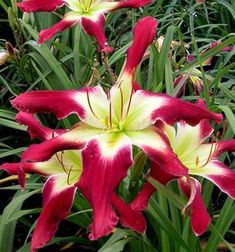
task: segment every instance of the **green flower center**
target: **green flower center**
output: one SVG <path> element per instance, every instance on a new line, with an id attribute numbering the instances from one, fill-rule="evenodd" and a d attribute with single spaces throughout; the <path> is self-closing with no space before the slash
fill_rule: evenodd
<path id="1" fill-rule="evenodd" d="M 69 14 L 73 13 L 73 14 L 78 16 L 83 15 L 89 15 L 92 10 L 96 4 L 96 0 L 64 0 L 67 4 L 68 7 L 72 12 Z"/>
<path id="2" fill-rule="evenodd" d="M 80 3 L 81 8 L 83 11 L 84 12 L 89 12 L 89 10 L 90 10 L 92 6 L 95 1 L 96 0 L 79 0 L 79 5 Z"/>

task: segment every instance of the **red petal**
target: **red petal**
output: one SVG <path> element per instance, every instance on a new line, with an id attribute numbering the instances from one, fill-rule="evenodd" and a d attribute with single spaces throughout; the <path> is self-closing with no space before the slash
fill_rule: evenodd
<path id="1" fill-rule="evenodd" d="M 43 112 L 44 113 L 52 113 L 56 115 L 59 120 L 73 113 L 77 114 L 79 116 L 84 117 L 84 111 L 81 105 L 76 99 L 77 91 L 33 91 L 31 92 L 27 92 L 20 95 L 15 98 L 16 99 L 11 100 L 12 105 L 17 109 L 21 111 L 25 111 L 31 113 Z"/>
<path id="2" fill-rule="evenodd" d="M 15 175 L 19 175 L 19 171 L 17 170 L 21 169 L 26 173 L 37 173 L 43 174 L 41 173 L 39 172 L 35 164 L 35 163 L 24 162 L 20 162 L 18 163 L 5 163 L 0 166 L 0 170 L 2 170 L 2 169 L 6 171 L 10 174 Z M 44 176 L 46 174 L 44 173 L 43 173 Z"/>
<path id="3" fill-rule="evenodd" d="M 21 163 L 2 163 L 4 164 L 0 165 L 0 170 L 4 170 L 10 174 L 13 175 L 18 175 L 18 171 L 20 164 Z"/>
<path id="4" fill-rule="evenodd" d="M 24 171 L 22 167 L 20 166 L 18 170 L 17 171 L 17 172 L 19 183 L 22 189 L 23 188 L 24 190 L 26 181 L 26 176 Z"/>
<path id="5" fill-rule="evenodd" d="M 217 122 L 220 122 L 222 118 L 222 114 L 217 114 L 200 107 L 198 105 L 194 104 L 175 98 L 168 96 L 164 94 L 157 94 L 149 92 L 142 90 L 137 90 L 132 96 L 131 102 L 128 113 L 125 119 L 125 125 L 126 129 L 131 130 L 140 130 L 154 124 L 157 120 L 161 120 L 168 124 L 172 125 L 178 121 L 183 120 L 192 126 L 197 125 L 200 121 L 204 119 L 213 120 Z"/>
<path id="6" fill-rule="evenodd" d="M 220 141 L 220 142 L 215 143 L 217 147 L 215 153 L 213 153 L 213 157 L 217 157 L 221 155 L 223 153 L 227 151 L 235 151 L 235 139 L 231 139 L 231 140 Z"/>
<path id="7" fill-rule="evenodd" d="M 205 232 L 207 228 L 211 221 L 211 218 L 208 213 L 203 202 L 203 200 L 201 196 L 201 186 L 199 182 L 195 179 L 190 177 L 189 179 L 188 177 L 188 181 L 183 180 L 179 180 L 179 185 L 184 194 L 190 199 L 185 207 L 184 212 L 189 206 L 191 210 L 190 216 L 190 220 L 193 231 L 197 236 L 200 235 Z"/>
<path id="8" fill-rule="evenodd" d="M 47 29 L 43 30 L 39 33 L 38 43 L 41 44 L 50 39 L 57 33 L 59 32 L 63 32 L 64 30 L 73 26 L 77 24 L 78 20 L 69 20 L 63 19 L 51 27 Z"/>
<path id="9" fill-rule="evenodd" d="M 150 176 L 154 178 L 155 180 L 164 185 L 166 185 L 169 181 L 177 179 L 179 176 L 168 173 L 168 171 L 169 169 L 162 167 L 158 164 L 155 162 L 151 162 L 150 171 Z"/>
<path id="10" fill-rule="evenodd" d="M 121 199 L 115 194 L 113 194 L 112 199 L 112 203 L 114 207 L 115 207 L 119 214 L 120 221 L 122 225 L 122 226 L 130 228 L 138 232 L 143 233 L 145 232 L 146 228 L 146 221 L 143 215 L 140 211 L 136 211 L 134 210 L 129 206 Z"/>
<path id="11" fill-rule="evenodd" d="M 85 149 L 82 151 L 83 169 L 81 177 L 78 186 L 91 204 L 94 211 L 94 215 L 93 222 L 91 226 L 91 230 L 90 239 L 93 240 L 108 234 L 112 231 L 118 219 L 112 208 L 111 202 L 113 193 L 120 182 L 126 176 L 128 167 L 132 164 L 131 151 L 131 146 L 127 137 L 123 135 L 114 135 L 112 133 L 103 135 L 88 142 Z"/>
<path id="12" fill-rule="evenodd" d="M 134 72 L 136 68 L 142 59 L 145 52 L 148 46 L 152 43 L 155 36 L 158 23 L 154 18 L 148 16 L 148 17 L 143 18 L 137 22 L 133 30 L 133 42 L 131 46 L 127 51 L 127 55 L 126 64 L 124 70 L 124 72 L 126 72 L 132 75 Z"/>
<path id="13" fill-rule="evenodd" d="M 42 125 L 32 114 L 20 111 L 16 116 L 16 119 L 19 123 L 24 125 L 27 126 L 27 129 L 32 139 L 37 138 L 41 139 L 39 140 L 44 140 L 49 139 L 58 135 L 66 132 L 67 131 L 62 129 L 60 130 L 53 130 Z"/>
<path id="14" fill-rule="evenodd" d="M 151 3 L 151 0 L 123 0 L 118 2 L 118 7 L 115 9 L 124 8 L 138 8 Z"/>
<path id="15" fill-rule="evenodd" d="M 134 210 L 143 210 L 147 208 L 148 207 L 148 203 L 151 196 L 156 190 L 149 182 L 146 182 L 139 192 L 130 204 L 131 208 Z"/>
<path id="16" fill-rule="evenodd" d="M 172 125 L 176 122 L 180 120 L 184 120 L 185 121 L 189 124 L 191 125 L 195 125 L 199 123 L 202 119 L 206 119 L 216 121 L 214 122 L 220 123 L 222 119 L 222 115 L 209 111 L 194 104 L 175 98 L 162 94 L 154 94 L 149 92 L 143 91 L 137 91 L 139 92 L 143 92 L 145 97 L 152 97 L 151 96 L 156 98 L 156 105 L 154 104 L 153 103 L 153 108 L 151 118 L 154 121 L 158 119 L 162 120 L 168 124 Z M 157 106 L 157 99 L 160 103 L 162 99 L 162 106 L 158 107 L 159 108 L 154 109 L 154 105 L 155 106 Z"/>
<path id="17" fill-rule="evenodd" d="M 126 131 L 126 133 L 131 140 L 132 144 L 142 149 L 149 158 L 153 161 L 161 168 L 171 175 L 178 177 L 184 176 L 188 174 L 188 170 L 180 161 L 176 155 L 171 148 L 168 140 L 165 135 L 164 135 L 154 127 L 150 127 L 144 130 L 134 131 Z"/>
<path id="18" fill-rule="evenodd" d="M 94 36 L 98 44 L 98 51 L 104 51 L 107 53 L 109 53 L 113 51 L 113 48 L 110 47 L 107 42 L 104 32 L 105 18 L 103 14 L 100 14 L 97 18 L 97 20 L 93 20 L 89 18 L 83 17 L 81 19 L 81 24 L 86 33 L 92 36 Z"/>
<path id="19" fill-rule="evenodd" d="M 47 140 L 46 141 L 39 144 L 34 144 L 30 145 L 28 149 L 22 154 L 22 161 L 28 161 L 33 162 L 44 161 L 48 160 L 51 156 L 57 152 L 65 150 L 80 149 L 84 147 L 85 142 L 78 139 L 67 139 L 67 137 L 65 137 L 71 133 L 69 131 L 68 133 L 64 133 L 64 134 L 54 138 Z"/>
<path id="20" fill-rule="evenodd" d="M 13 175 L 18 175 L 18 178 L 20 186 L 24 189 L 26 180 L 25 173 L 35 173 L 43 175 L 49 175 L 44 172 L 41 172 L 34 163 L 24 162 L 21 162 L 17 163 L 4 163 L 0 166 L 0 170 L 4 170 L 10 174 Z"/>
<path id="21" fill-rule="evenodd" d="M 135 81 L 132 82 L 133 90 L 135 93 L 137 90 L 141 90 L 143 88 L 139 85 L 141 84 L 139 84 Z"/>
<path id="22" fill-rule="evenodd" d="M 137 210 L 143 210 L 147 208 L 149 200 L 152 195 L 156 190 L 156 189 L 153 185 L 148 182 L 147 181 L 133 200 L 130 205 L 132 209 Z M 151 162 L 150 169 L 150 176 L 162 184 L 165 185 L 170 181 L 175 179 L 178 177 L 169 174 L 163 169 L 158 166 L 155 162 Z"/>
<path id="23" fill-rule="evenodd" d="M 36 12 L 40 11 L 51 12 L 58 8 L 59 7 L 60 7 L 65 4 L 64 3 L 62 0 L 55 0 L 51 1 L 45 0 L 28 0 L 18 3 L 17 4 L 17 5 L 22 11 L 27 12 Z"/>
<path id="24" fill-rule="evenodd" d="M 206 166 L 202 167 L 199 172 L 195 173 L 196 174 L 204 177 L 211 181 L 219 187 L 221 191 L 225 192 L 227 194 L 232 198 L 235 199 L 235 173 L 234 171 L 230 169 L 221 162 L 217 160 L 212 160 L 214 161 L 209 162 Z"/>
<path id="25" fill-rule="evenodd" d="M 94 87 L 88 87 L 77 90 L 53 91 L 37 91 L 27 92 L 20 95 L 11 101 L 12 105 L 17 109 L 29 113 L 36 113 L 40 112 L 45 113 L 52 113 L 56 115 L 57 119 L 61 119 L 66 117 L 72 114 L 78 115 L 81 120 L 86 123 L 93 127 L 102 128 L 106 128 L 106 124 L 103 119 L 109 116 L 109 102 L 106 94 L 100 86 Z"/>
<path id="26" fill-rule="evenodd" d="M 35 227 L 31 243 L 31 251 L 35 251 L 37 249 L 42 247 L 51 240 L 55 233 L 61 220 L 65 219 L 69 212 L 72 206 L 76 190 L 76 186 L 70 186 L 59 188 L 59 182 L 57 186 L 58 176 L 51 176 L 47 181 L 43 189 L 43 208 Z"/>

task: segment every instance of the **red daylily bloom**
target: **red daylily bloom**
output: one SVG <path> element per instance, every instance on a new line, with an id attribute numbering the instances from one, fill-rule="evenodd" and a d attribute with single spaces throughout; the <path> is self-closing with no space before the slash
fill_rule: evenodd
<path id="1" fill-rule="evenodd" d="M 7 43 L 6 41 L 5 46 L 6 49 L 0 51 L 0 66 L 4 64 L 12 59 L 17 56 L 18 50 L 15 48 L 14 48 L 12 44 L 8 42 Z"/>
<path id="2" fill-rule="evenodd" d="M 174 87 L 176 87 L 180 85 L 181 88 L 177 91 L 177 96 L 180 96 L 182 92 L 185 88 L 185 84 L 189 83 L 188 82 L 192 83 L 194 89 L 194 93 L 197 95 L 201 93 L 203 90 L 202 72 L 197 69 L 201 66 L 206 66 L 211 65 L 211 64 L 213 57 L 209 57 L 208 59 L 201 63 L 201 65 L 197 65 L 186 72 L 178 76 L 174 81 Z M 217 41 L 210 43 L 210 45 L 199 54 L 202 55 L 207 51 L 221 44 L 221 42 L 220 41 Z M 192 62 L 197 59 L 195 55 L 189 54 L 187 57 L 187 61 L 188 63 Z M 221 52 L 227 52 L 232 51 L 234 47 L 232 46 L 227 46 L 222 49 Z M 213 77 L 207 74 L 205 74 L 205 78 L 208 84 L 212 81 L 213 81 Z"/>
<path id="3" fill-rule="evenodd" d="M 130 209 L 125 210 L 125 203 L 120 199 L 116 198 L 114 194 L 118 185 L 127 174 L 128 169 L 132 163 L 132 145 L 136 146 L 142 149 L 149 158 L 170 174 L 177 177 L 187 176 L 188 172 L 186 168 L 179 160 L 173 151 L 166 136 L 154 126 L 157 119 L 171 125 L 180 120 L 184 120 L 191 125 L 197 125 L 201 119 L 208 119 L 221 122 L 221 115 L 209 111 L 194 104 L 161 94 L 156 94 L 139 89 L 133 79 L 136 69 L 140 62 L 146 49 L 153 41 L 158 22 L 151 17 L 146 17 L 137 22 L 133 30 L 133 42 L 127 53 L 127 58 L 118 80 L 107 95 L 100 86 L 86 87 L 79 90 L 53 91 L 34 91 L 25 93 L 18 96 L 12 101 L 12 105 L 20 111 L 26 111 L 31 114 L 38 113 L 54 113 L 59 120 L 73 113 L 77 115 L 81 121 L 70 130 L 65 132 L 57 131 L 53 132 L 44 127 L 30 121 L 30 116 L 24 117 L 18 116 L 18 120 L 27 125 L 31 137 L 37 135 L 44 141 L 39 144 L 33 144 L 23 153 L 21 164 L 4 164 L 0 167 L 11 173 L 18 173 L 22 176 L 22 172 L 36 172 L 52 176 L 44 190 L 44 193 L 54 186 L 54 190 L 59 196 L 65 189 L 67 193 L 74 193 L 77 186 L 92 205 L 94 215 L 91 230 L 90 239 L 96 239 L 110 233 L 117 222 L 118 218 L 112 206 L 119 210 L 121 222 L 137 231 L 145 231 L 145 223 L 143 219 L 138 221 L 126 218 L 132 215 Z M 44 241 L 36 242 L 40 238 L 34 237 L 31 249 L 40 248 L 51 239 L 57 227 L 60 217 L 64 217 L 69 210 L 68 203 L 66 210 L 58 216 L 56 224 L 48 237 Z M 56 169 L 51 169 L 52 163 L 55 164 Z M 47 222 L 53 217 L 46 216 Z M 141 216 L 137 212 L 133 216 Z"/>
<path id="4" fill-rule="evenodd" d="M 201 176 L 209 180 L 219 187 L 222 191 L 234 199 L 235 197 L 235 172 L 230 169 L 217 159 L 219 156 L 226 151 L 235 151 L 235 139 L 217 142 L 208 143 L 204 143 L 206 139 L 210 137 L 213 132 L 213 129 L 207 120 L 203 120 L 198 124 L 192 127 L 183 121 L 177 122 L 177 129 L 164 123 L 160 123 L 160 127 L 166 134 L 172 148 L 180 160 L 188 170 L 189 175 L 196 175 Z M 150 169 L 150 176 L 164 185 L 168 183 L 169 181 L 177 179 L 179 187 L 188 199 L 188 203 L 184 208 L 182 212 L 185 213 L 186 209 L 190 207 L 190 218 L 193 231 L 196 235 L 200 235 L 204 233 L 211 221 L 211 219 L 204 205 L 201 195 L 201 186 L 198 180 L 190 176 L 183 176 L 182 178 L 178 178 L 169 174 L 167 170 L 162 169 L 158 164 L 152 162 Z M 133 210 L 140 211 L 147 207 L 148 201 L 152 194 L 156 190 L 150 183 L 146 183 L 138 195 L 130 205 Z M 203 103 L 199 101 L 199 106 L 204 107 Z"/>
<path id="5" fill-rule="evenodd" d="M 36 173 L 48 178 L 42 190 L 43 198 L 43 208 L 39 218 L 36 224 L 32 238 L 31 247 L 31 252 L 33 252 L 37 249 L 43 247 L 54 235 L 61 220 L 65 219 L 67 215 L 68 215 L 73 203 L 75 193 L 78 188 L 77 184 L 81 176 L 82 168 L 81 151 L 77 150 L 67 150 L 56 152 L 49 160 L 41 162 L 32 162 L 22 161 L 18 163 L 4 163 L 0 168 L 5 170 L 12 175 L 18 175 L 21 186 L 25 187 L 25 173 Z M 68 131 L 62 130 L 53 130 L 43 126 L 31 114 L 24 112 L 19 112 L 16 118 L 18 122 L 27 126 L 27 129 L 32 139 L 37 138 L 43 141 L 49 140 L 63 134 Z M 136 213 L 116 195 L 113 192 L 112 199 L 112 204 L 119 214 L 121 223 L 123 218 L 125 220 L 124 225 L 129 227 L 138 232 L 144 232 L 146 226 L 145 219 L 141 213 Z M 94 227 L 94 230 L 98 230 L 105 233 L 113 230 L 102 230 L 102 226 L 107 227 L 104 222 L 104 218 L 101 220 L 97 217 L 94 221 L 99 222 L 92 225 L 98 225 L 98 229 Z M 117 223 L 107 223 L 113 226 Z M 96 176 L 90 176 L 92 177 L 96 178 Z M 116 220 L 118 218 L 114 216 Z"/>
<path id="6" fill-rule="evenodd" d="M 80 22 L 85 32 L 92 36 L 94 36 L 98 44 L 98 50 L 101 51 L 103 50 L 107 53 L 112 52 L 113 48 L 108 45 L 104 32 L 105 18 L 104 13 L 111 12 L 121 8 L 138 8 L 150 3 L 150 0 L 140 0 L 110 1 L 88 0 L 57 0 L 53 1 L 39 0 L 26 0 L 22 2 L 16 4 L 22 11 L 27 12 L 37 12 L 42 11 L 51 12 L 65 5 L 71 10 L 64 16 L 62 20 L 50 28 L 43 30 L 39 33 L 38 43 L 40 44 L 52 38 L 55 34 L 73 26 Z"/>

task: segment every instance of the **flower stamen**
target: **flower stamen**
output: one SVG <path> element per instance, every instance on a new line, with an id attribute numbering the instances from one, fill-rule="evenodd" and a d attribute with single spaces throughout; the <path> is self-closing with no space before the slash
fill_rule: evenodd
<path id="1" fill-rule="evenodd" d="M 110 98 L 109 101 L 109 127 L 112 131 L 112 106 Z"/>
<path id="2" fill-rule="evenodd" d="M 67 180 L 67 184 L 70 185 L 71 185 L 70 180 L 71 170 L 72 172 L 73 165 L 70 166 L 72 167 L 70 167 L 68 172 L 67 175 L 68 173 Z"/>
<path id="3" fill-rule="evenodd" d="M 90 110 L 94 116 L 98 119 L 98 118 L 93 109 L 91 105 L 89 94 L 88 89 L 86 92 L 87 96 L 87 99 Z"/>
<path id="4" fill-rule="evenodd" d="M 61 156 L 60 159 L 57 152 L 55 155 L 56 157 L 59 163 L 60 163 L 63 170 L 67 175 L 68 173 L 64 165 L 63 156 L 63 152 L 61 152 Z"/>
<path id="5" fill-rule="evenodd" d="M 126 113 L 125 117 L 127 117 L 130 109 L 132 99 L 133 93 L 133 85 L 132 87 L 129 99 Z"/>
<path id="6" fill-rule="evenodd" d="M 210 161 L 212 156 L 213 150 L 213 148 L 216 143 L 212 143 L 211 146 L 209 155 L 205 163 L 201 166 L 202 168 L 206 166 Z"/>
<path id="7" fill-rule="evenodd" d="M 121 107 L 120 106 L 121 117 L 122 119 L 123 113 L 123 105 L 124 101 L 123 92 L 121 86 L 119 87 L 120 93 Z"/>

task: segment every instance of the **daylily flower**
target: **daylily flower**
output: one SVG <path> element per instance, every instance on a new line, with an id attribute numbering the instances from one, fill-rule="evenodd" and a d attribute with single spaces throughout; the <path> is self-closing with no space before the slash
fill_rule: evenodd
<path id="1" fill-rule="evenodd" d="M 190 219 L 192 228 L 195 235 L 200 235 L 206 231 L 207 227 L 210 223 L 211 219 L 204 205 L 201 195 L 201 186 L 199 181 L 191 176 L 195 175 L 203 177 L 209 180 L 219 187 L 221 191 L 222 191 L 235 200 L 235 172 L 228 168 L 221 162 L 218 159 L 221 154 L 227 151 L 235 151 L 235 139 L 229 140 L 210 142 L 206 142 L 207 139 L 212 136 L 213 130 L 208 121 L 209 120 L 203 120 L 195 126 L 191 126 L 184 121 L 177 122 L 176 128 L 161 122 L 157 126 L 162 129 L 167 137 L 174 152 L 187 169 L 190 176 L 183 176 L 179 178 L 168 173 L 166 169 L 164 170 L 157 164 L 153 162 L 151 163 L 150 172 L 150 176 L 164 185 L 168 183 L 169 181 L 177 179 L 179 187 L 188 199 L 188 202 L 182 211 L 184 215 L 188 207 L 190 210 Z M 148 181 L 137 196 L 130 205 L 133 210 L 138 211 L 142 210 L 147 207 L 148 201 L 152 194 L 156 190 Z M 203 101 L 199 100 L 199 106 L 204 107 Z"/>
<path id="2" fill-rule="evenodd" d="M 184 93 L 185 88 L 185 84 L 190 83 L 192 83 L 194 91 L 196 95 L 200 94 L 203 90 L 202 72 L 198 69 L 202 66 L 210 66 L 212 61 L 213 57 L 209 57 L 209 58 L 200 64 L 197 65 L 186 72 L 179 75 L 174 81 L 174 87 L 180 86 L 180 87 L 176 95 L 179 96 L 183 93 Z M 215 41 L 211 43 L 210 44 L 210 45 L 200 53 L 201 56 L 207 51 L 221 44 L 221 41 Z M 196 56 L 189 54 L 186 59 L 186 63 L 190 63 L 196 60 Z M 232 46 L 227 46 L 222 49 L 221 52 L 227 52 L 232 51 L 234 47 Z M 213 81 L 213 77 L 205 73 L 205 78 L 207 83 L 209 83 Z"/>
<path id="3" fill-rule="evenodd" d="M 11 44 L 12 43 L 6 42 L 6 44 L 5 42 L 6 50 L 4 50 L 0 51 L 0 66 L 4 64 L 14 57 L 18 51 L 18 50 L 14 48 Z"/>
<path id="4" fill-rule="evenodd" d="M 43 198 L 43 208 L 34 230 L 31 243 L 31 252 L 33 252 L 37 249 L 44 246 L 54 235 L 58 227 L 60 221 L 68 215 L 72 206 L 75 194 L 79 186 L 76 185 L 80 178 L 82 170 L 82 154 L 80 150 L 67 150 L 56 152 L 49 160 L 41 162 L 28 162 L 22 161 L 18 163 L 6 163 L 0 166 L 0 168 L 5 170 L 12 175 L 18 175 L 20 183 L 23 189 L 25 186 L 25 173 L 35 174 L 34 173 L 47 177 L 47 180 L 42 190 Z M 42 125 L 40 123 L 33 115 L 25 112 L 19 112 L 16 117 L 16 119 L 19 123 L 27 126 L 27 129 L 32 139 L 37 138 L 43 141 L 47 141 L 69 131 L 63 129 L 57 130 L 53 130 Z M 134 211 L 127 205 L 114 193 L 112 196 L 112 204 L 120 215 L 120 222 L 138 232 L 145 232 L 146 221 L 142 214 L 142 213 Z"/>
<path id="5" fill-rule="evenodd" d="M 177 77 L 174 81 L 174 86 L 175 88 L 180 85 L 181 88 L 180 88 L 176 94 L 177 97 L 185 93 L 185 86 L 187 83 L 191 83 L 193 86 L 194 93 L 195 95 L 199 95 L 203 90 L 203 82 L 201 78 L 202 78 L 202 72 L 195 67 L 193 67 L 185 73 L 182 74 Z M 214 79 L 209 75 L 205 74 L 206 81 L 209 83 Z"/>
<path id="6" fill-rule="evenodd" d="M 180 120 L 184 120 L 191 125 L 197 124 L 200 120 L 205 119 L 213 120 L 217 122 L 221 122 L 221 115 L 209 111 L 194 104 L 165 95 L 148 92 L 140 89 L 136 90 L 137 85 L 134 81 L 135 72 L 147 48 L 153 41 L 158 23 L 153 17 L 146 17 L 137 22 L 133 30 L 133 43 L 127 51 L 127 56 L 124 66 L 116 83 L 106 94 L 100 86 L 90 87 L 85 87 L 79 90 L 51 91 L 34 91 L 21 94 L 12 101 L 12 105 L 19 110 L 28 113 L 53 113 L 59 120 L 75 113 L 81 121 L 67 132 L 58 135 L 56 134 L 39 144 L 32 144 L 24 153 L 17 173 L 27 172 L 28 167 L 38 163 L 49 162 L 58 152 L 67 155 L 67 150 L 81 150 L 81 163 L 76 159 L 68 162 L 64 170 L 63 183 L 54 179 L 47 187 L 52 189 L 52 183 L 58 191 L 72 184 L 78 187 L 91 204 L 94 215 L 91 230 L 90 239 L 96 239 L 110 233 L 117 222 L 118 218 L 111 205 L 119 206 L 118 211 L 129 216 L 127 211 L 122 210 L 123 201 L 113 196 L 118 185 L 127 174 L 128 169 L 132 163 L 132 146 L 136 146 L 142 149 L 149 158 L 170 174 L 177 177 L 187 176 L 188 172 L 186 168 L 179 160 L 172 150 L 165 135 L 154 126 L 156 121 L 160 120 L 171 125 Z M 121 222 L 128 226 L 132 226 L 131 220 L 122 215 Z M 1 168 L 11 173 L 10 167 L 3 164 Z M 82 170 L 79 179 L 77 173 L 73 173 L 73 169 Z M 33 134 L 37 134 L 36 128 L 28 130 Z M 62 219 L 60 214 L 56 221 Z M 67 213 L 67 209 L 62 216 L 63 218 Z M 44 198 L 49 199 L 46 192 Z M 41 241 L 37 247 L 43 246 Z"/>
<path id="7" fill-rule="evenodd" d="M 22 2 L 16 4 L 22 11 L 27 12 L 37 12 L 41 11 L 52 12 L 64 5 L 68 7 L 70 11 L 66 13 L 62 20 L 48 29 L 42 30 L 39 34 L 38 43 L 40 44 L 52 38 L 56 33 L 61 32 L 68 28 L 80 23 L 87 34 L 94 36 L 98 44 L 98 50 L 100 51 L 104 50 L 107 54 L 113 50 L 108 44 L 104 32 L 105 18 L 104 13 L 111 12 L 121 8 L 138 8 L 150 3 L 150 0 L 132 0 L 118 1 L 86 0 L 55 0 L 51 1 L 43 0 L 26 0 Z"/>

